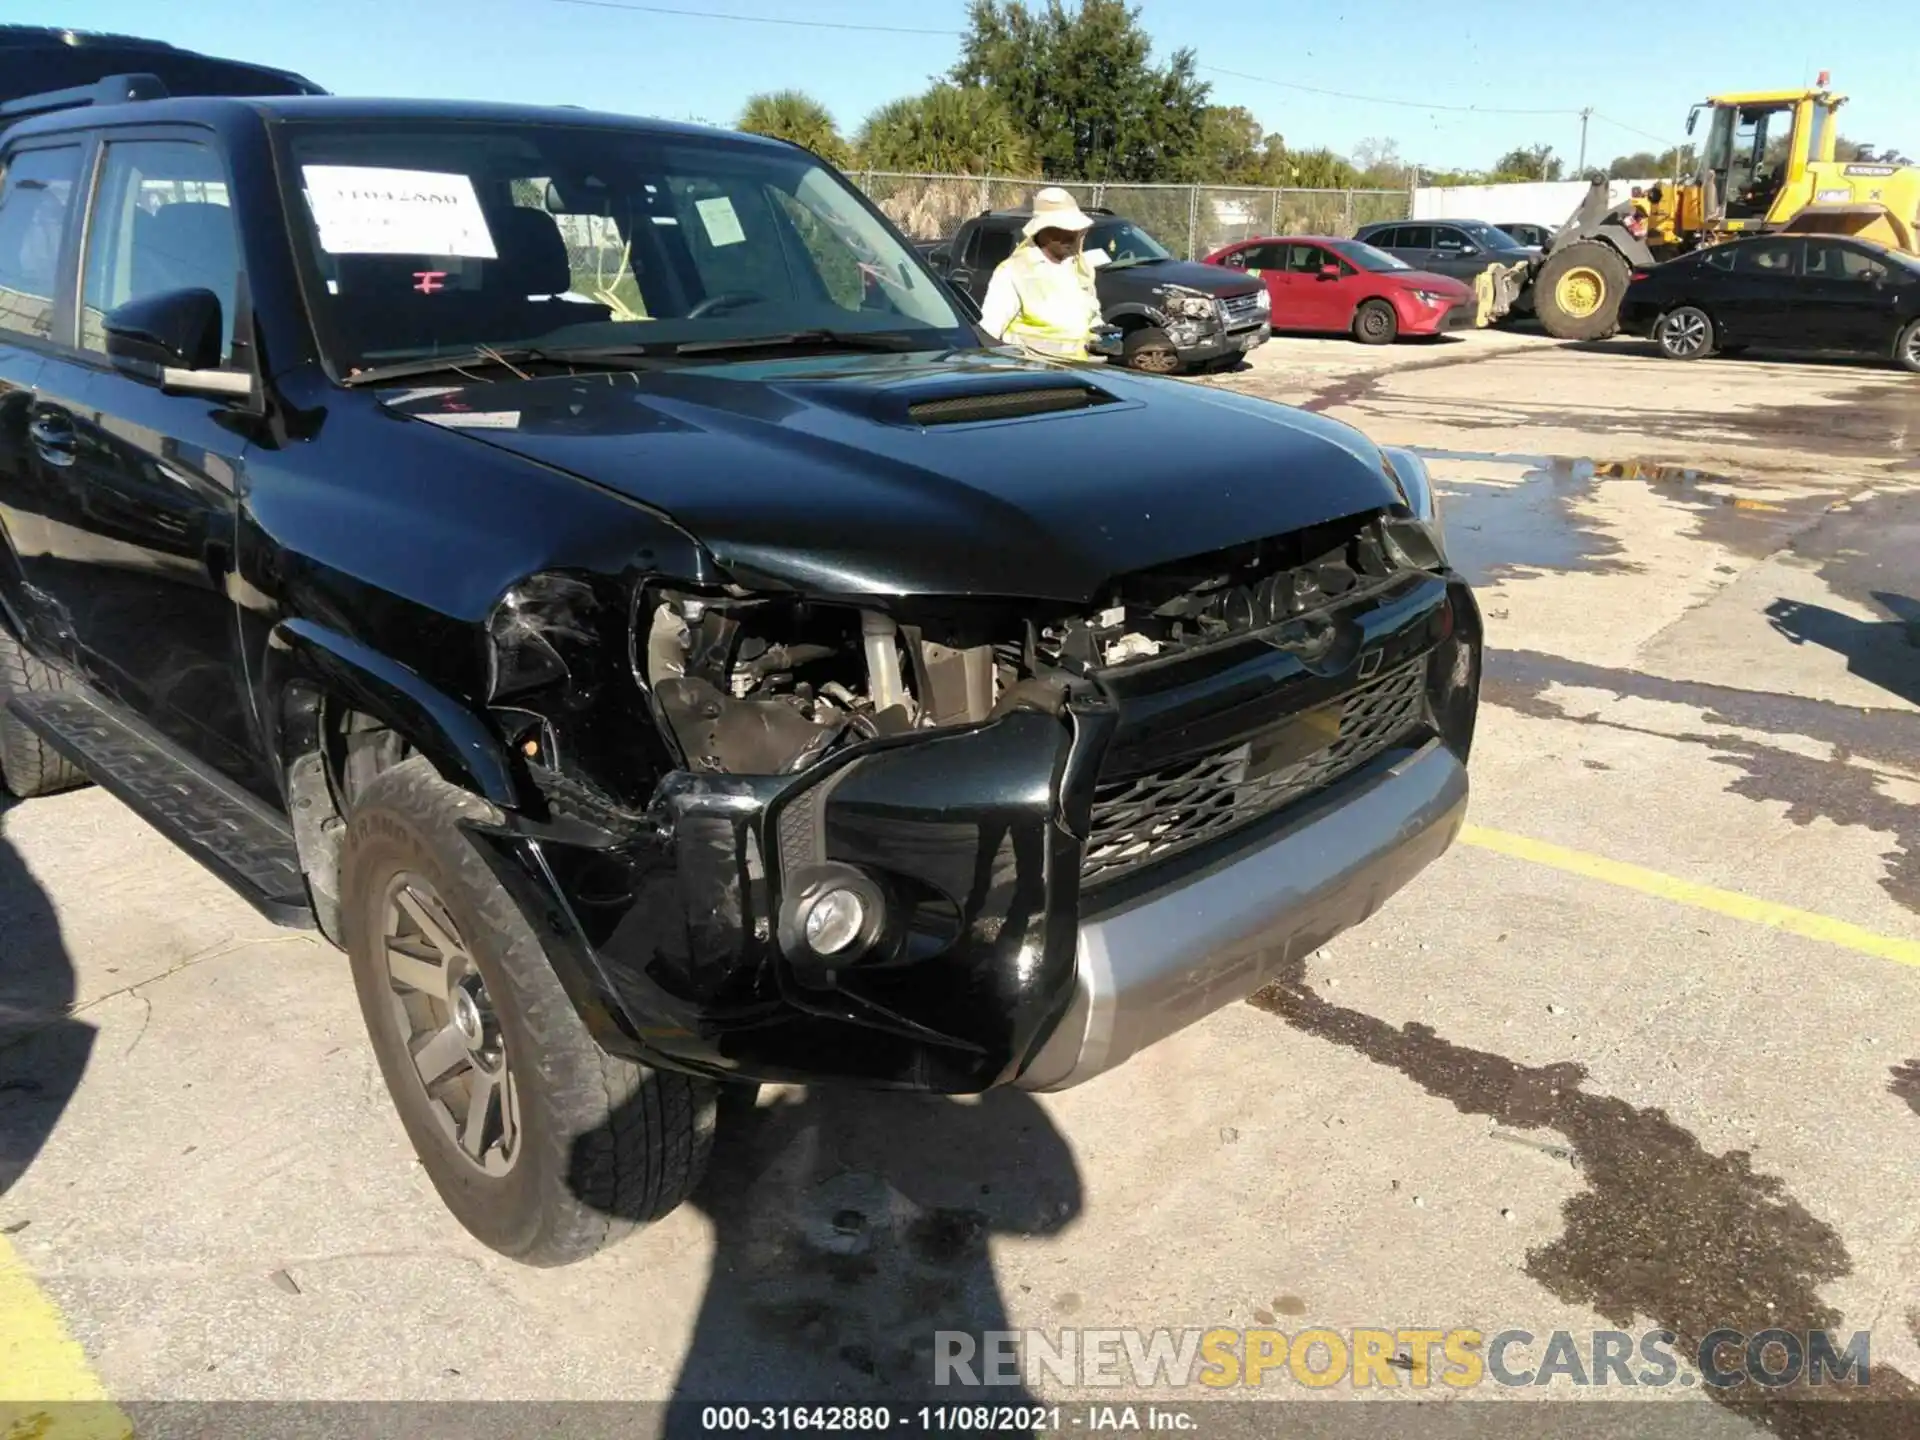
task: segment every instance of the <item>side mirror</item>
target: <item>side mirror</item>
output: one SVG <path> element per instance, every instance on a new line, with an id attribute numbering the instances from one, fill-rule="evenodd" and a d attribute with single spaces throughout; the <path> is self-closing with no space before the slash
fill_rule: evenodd
<path id="1" fill-rule="evenodd" d="M 220 369 L 224 321 L 220 301 L 213 292 L 199 287 L 161 293 L 128 302 L 107 313 L 103 320 L 107 353 L 115 368 L 142 380 L 157 380 L 163 389 L 230 395 L 251 395 L 252 383 L 250 376 Z"/>
<path id="2" fill-rule="evenodd" d="M 1321 265 L 1318 272 L 1319 278 L 1325 280 L 1338 280 L 1342 274 L 1341 266 L 1336 263 L 1329 262 Z"/>

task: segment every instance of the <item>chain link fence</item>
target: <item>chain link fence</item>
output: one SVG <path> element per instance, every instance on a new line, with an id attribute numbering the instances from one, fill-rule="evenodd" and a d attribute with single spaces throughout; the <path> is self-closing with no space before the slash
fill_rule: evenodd
<path id="1" fill-rule="evenodd" d="M 931 241 L 950 237 L 965 220 L 986 210 L 1025 207 L 1036 190 L 1048 184 L 1067 190 L 1083 208 L 1107 208 L 1140 226 L 1178 256 L 1197 260 L 1229 244 L 1260 236 L 1291 234 L 1351 235 L 1358 226 L 1382 220 L 1407 218 L 1411 212 L 1410 192 L 1389 190 L 1338 190 L 1155 184 L 1104 184 L 990 177 L 863 171 L 850 176 L 888 217 L 914 240 Z"/>

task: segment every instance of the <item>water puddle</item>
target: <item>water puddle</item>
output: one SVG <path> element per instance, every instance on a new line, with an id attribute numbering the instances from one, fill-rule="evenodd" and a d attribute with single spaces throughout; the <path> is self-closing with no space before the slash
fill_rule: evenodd
<path id="1" fill-rule="evenodd" d="M 1520 472 L 1515 480 L 1436 475 L 1455 564 L 1476 584 L 1541 572 L 1623 572 L 1638 569 L 1625 545 L 1578 506 L 1595 497 L 1602 482 L 1626 481 L 1655 487 L 1696 513 L 1697 537 L 1756 558 L 1777 551 L 1801 516 L 1820 511 L 1831 496 L 1807 497 L 1790 506 L 1741 494 L 1737 478 L 1696 467 L 1655 462 L 1412 447 L 1421 457 L 1448 466 L 1497 466 Z"/>

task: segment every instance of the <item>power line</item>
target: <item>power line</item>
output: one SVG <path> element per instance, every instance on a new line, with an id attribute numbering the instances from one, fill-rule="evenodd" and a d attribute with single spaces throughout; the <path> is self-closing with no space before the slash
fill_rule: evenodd
<path id="1" fill-rule="evenodd" d="M 957 30 L 839 22 L 702 10 L 631 2 L 631 0 L 553 0 L 553 2 L 588 7 L 709 20 L 767 24 L 813 29 L 951 37 L 959 37 L 963 32 Z"/>
<path id="2" fill-rule="evenodd" d="M 1443 111 L 1494 115 L 1577 116 L 1580 111 L 1573 109 L 1533 109 L 1451 104 L 1358 94 L 1262 77 L 1211 65 L 1198 65 L 1199 69 L 1248 81 L 1306 93 L 1354 101 L 1430 111 Z"/>
<path id="3" fill-rule="evenodd" d="M 1600 120 L 1633 134 L 1656 142 L 1670 148 L 1675 148 L 1675 143 L 1670 138 L 1640 129 L 1599 112 L 1592 111 L 1593 118 Z"/>

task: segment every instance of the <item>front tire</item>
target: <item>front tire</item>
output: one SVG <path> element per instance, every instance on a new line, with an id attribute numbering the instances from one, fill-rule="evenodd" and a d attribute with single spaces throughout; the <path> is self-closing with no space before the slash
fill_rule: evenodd
<path id="1" fill-rule="evenodd" d="M 1123 348 L 1123 363 L 1128 368 L 1146 373 L 1161 374 L 1173 374 L 1181 367 L 1178 353 L 1167 333 L 1158 327 L 1147 326 L 1134 330 L 1125 337 Z"/>
<path id="2" fill-rule="evenodd" d="M 1713 352 L 1715 333 L 1713 322 L 1706 312 L 1695 306 L 1681 306 L 1660 316 L 1654 326 L 1654 340 L 1662 356 L 1669 359 L 1684 360 L 1699 359 Z"/>
<path id="3" fill-rule="evenodd" d="M 1390 344 L 1398 337 L 1398 318 L 1392 304 L 1376 298 L 1364 301 L 1356 309 L 1351 327 L 1353 335 L 1360 343 L 1372 345 Z"/>
<path id="4" fill-rule="evenodd" d="M 1909 372 L 1920 373 L 1920 318 L 1907 325 L 1898 338 L 1895 351 L 1896 363 Z"/>
<path id="5" fill-rule="evenodd" d="M 1597 340 L 1613 335 L 1618 327 L 1618 314 L 1629 280 L 1629 268 L 1620 253 L 1602 241 L 1590 240 L 1575 243 L 1551 254 L 1540 267 L 1531 287 L 1536 316 L 1548 334 L 1558 339 Z"/>
<path id="6" fill-rule="evenodd" d="M 12 696 L 55 692 L 68 688 L 61 674 L 31 653 L 12 632 L 0 623 L 0 780 L 13 796 L 24 799 L 50 794 L 89 783 L 85 775 L 44 741 L 13 712 L 7 703 Z"/>
<path id="7" fill-rule="evenodd" d="M 548 1267 L 580 1260 L 676 1207 L 699 1182 L 712 1142 L 716 1098 L 711 1083 L 613 1058 L 595 1043 L 564 992 L 532 928 L 457 823 L 489 814 L 485 802 L 442 781 L 425 760 L 413 758 L 373 778 L 354 804 L 343 849 L 341 883 L 344 938 L 370 1039 L 403 1125 L 431 1182 L 457 1220 L 484 1245 L 524 1263 Z"/>

